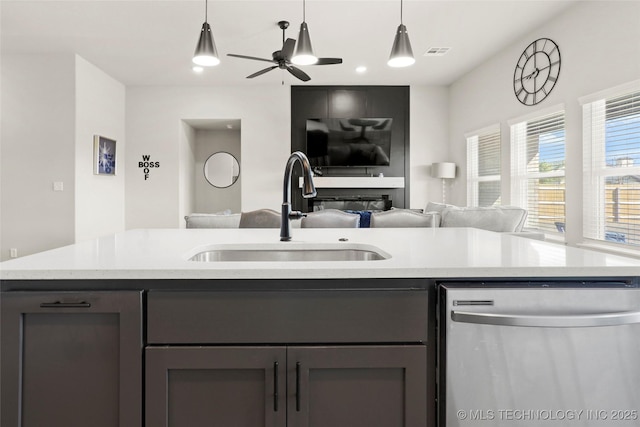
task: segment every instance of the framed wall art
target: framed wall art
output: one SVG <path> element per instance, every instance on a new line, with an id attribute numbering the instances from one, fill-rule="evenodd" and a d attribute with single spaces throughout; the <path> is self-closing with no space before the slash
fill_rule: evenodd
<path id="1" fill-rule="evenodd" d="M 94 174 L 99 175 L 110 175 L 115 176 L 116 172 L 116 141 L 99 135 L 94 135 Z"/>

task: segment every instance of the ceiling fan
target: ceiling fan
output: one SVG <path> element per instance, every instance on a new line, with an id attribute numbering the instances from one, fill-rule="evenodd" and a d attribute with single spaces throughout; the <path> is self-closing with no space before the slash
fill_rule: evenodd
<path id="1" fill-rule="evenodd" d="M 278 25 L 282 32 L 283 45 L 281 49 L 272 53 L 272 59 L 267 59 L 250 56 L 234 54 L 227 54 L 228 56 L 267 62 L 277 64 L 251 74 L 246 78 L 253 78 L 266 73 L 276 68 L 286 70 L 295 77 L 305 82 L 311 80 L 310 76 L 300 69 L 291 64 L 291 58 L 294 51 L 296 40 L 289 38 L 285 39 L 285 31 L 289 26 L 289 21 L 279 21 Z M 318 58 L 318 61 L 314 65 L 321 65 L 342 64 L 342 58 Z"/>

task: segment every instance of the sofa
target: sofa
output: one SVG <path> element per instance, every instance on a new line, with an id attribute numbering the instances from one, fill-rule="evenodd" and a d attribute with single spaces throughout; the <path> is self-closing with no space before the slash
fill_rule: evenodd
<path id="1" fill-rule="evenodd" d="M 527 210 L 517 207 L 507 206 L 485 207 L 460 207 L 451 205 L 429 202 L 425 209 L 426 213 L 434 212 L 439 214 L 441 218 L 439 227 L 473 227 L 498 232 L 522 232 L 526 220 L 527 214 Z"/>
<path id="2" fill-rule="evenodd" d="M 229 210 L 220 212 L 214 213 L 193 213 L 184 217 L 187 228 L 247 228 L 276 228 L 275 224 L 271 222 L 256 225 L 256 221 L 248 221 L 246 217 L 243 225 L 243 217 L 241 213 L 233 213 Z M 300 228 L 300 221 L 291 221 L 291 228 Z M 265 210 L 259 210 L 246 213 L 250 215 Z M 258 223 L 261 222 L 260 218 L 257 218 Z M 277 227 L 280 226 L 278 221 Z M 277 216 L 280 214 L 276 212 Z"/>
<path id="3" fill-rule="evenodd" d="M 482 207 L 461 207 L 448 204 L 429 202 L 424 210 L 391 208 L 394 210 L 410 211 L 428 217 L 427 222 L 431 227 L 472 227 L 502 233 L 506 233 L 540 240 L 544 240 L 544 233 L 527 231 L 523 229 L 526 221 L 527 211 L 522 208 L 510 206 Z M 242 214 L 226 212 L 212 214 L 196 213 L 185 216 L 186 228 L 239 228 Z M 360 214 L 361 218 L 359 226 L 364 229 L 370 226 L 371 211 L 347 211 Z M 300 228 L 300 221 L 291 221 L 291 227 Z"/>
<path id="4" fill-rule="evenodd" d="M 184 217 L 186 224 L 186 228 L 239 228 L 241 213 L 232 214 L 234 213 L 221 212 L 223 213 L 193 213 Z"/>
<path id="5" fill-rule="evenodd" d="M 527 210 L 519 207 L 511 206 L 475 207 L 461 207 L 453 205 L 431 202 L 429 202 L 424 210 L 426 214 L 432 213 L 440 215 L 440 222 L 439 227 L 472 227 L 496 232 L 507 233 L 540 240 L 544 240 L 544 233 L 523 230 L 527 217 Z"/>

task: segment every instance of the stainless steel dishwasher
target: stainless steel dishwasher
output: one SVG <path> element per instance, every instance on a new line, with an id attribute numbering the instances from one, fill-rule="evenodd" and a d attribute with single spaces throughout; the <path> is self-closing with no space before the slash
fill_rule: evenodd
<path id="1" fill-rule="evenodd" d="M 622 280 L 604 283 L 564 282 L 557 284 L 508 283 L 496 285 L 485 283 L 481 286 L 471 283 L 446 284 L 440 287 L 439 356 L 439 427 L 472 426 L 621 426 L 640 427 L 640 290 L 636 284 Z"/>

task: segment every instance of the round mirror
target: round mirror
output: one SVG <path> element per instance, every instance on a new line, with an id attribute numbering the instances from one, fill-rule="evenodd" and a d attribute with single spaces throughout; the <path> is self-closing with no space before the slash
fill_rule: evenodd
<path id="1" fill-rule="evenodd" d="M 211 155 L 206 161 L 204 165 L 204 175 L 207 181 L 213 186 L 219 188 L 226 188 L 234 184 L 237 180 L 239 176 L 239 164 L 236 158 L 228 152 L 218 152 Z"/>

